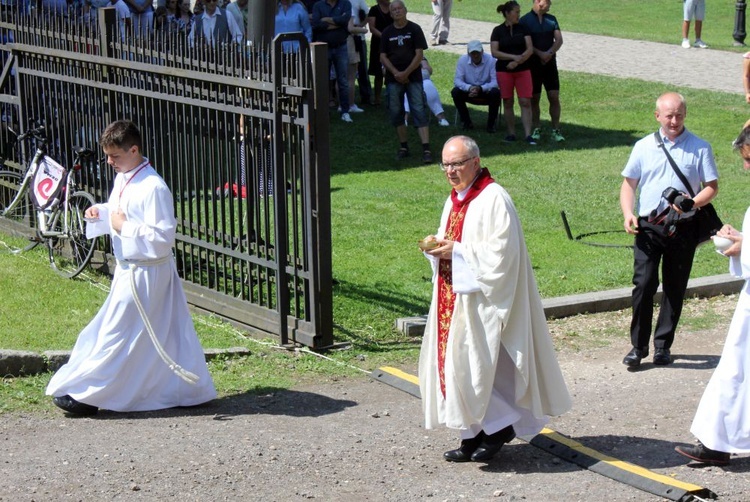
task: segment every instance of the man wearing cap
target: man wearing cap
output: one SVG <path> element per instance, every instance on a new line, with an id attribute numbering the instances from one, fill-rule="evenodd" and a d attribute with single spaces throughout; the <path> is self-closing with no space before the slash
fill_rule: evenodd
<path id="1" fill-rule="evenodd" d="M 451 92 L 454 103 L 460 117 L 464 130 L 468 130 L 473 128 L 466 103 L 485 104 L 489 105 L 487 125 L 487 131 L 491 133 L 496 132 L 496 122 L 499 111 L 501 99 L 495 72 L 496 59 L 488 54 L 484 53 L 482 43 L 478 40 L 472 40 L 467 45 L 467 54 L 460 57 L 456 69 L 454 80 L 454 87 Z"/>

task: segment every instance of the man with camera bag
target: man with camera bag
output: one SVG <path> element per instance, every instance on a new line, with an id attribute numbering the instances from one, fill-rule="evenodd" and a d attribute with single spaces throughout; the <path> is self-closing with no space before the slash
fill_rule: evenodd
<path id="1" fill-rule="evenodd" d="M 670 351 L 679 318 L 696 248 L 698 244 L 698 229 L 694 218 L 695 210 L 711 202 L 718 192 L 718 174 L 711 146 L 685 128 L 686 106 L 684 97 L 672 91 L 660 96 L 656 102 L 655 116 L 661 127 L 657 133 L 648 135 L 637 142 L 622 173 L 624 179 L 621 187 L 620 202 L 626 232 L 634 235 L 633 314 L 631 324 L 631 338 L 632 348 L 622 362 L 631 368 L 639 366 L 642 359 L 648 356 L 653 314 L 653 299 L 659 284 L 659 266 L 661 262 L 663 295 L 654 334 L 654 365 L 666 365 L 672 362 Z M 680 177 L 687 179 L 690 186 L 685 186 Z M 674 160 L 674 168 L 666 153 Z M 679 169 L 681 176 L 674 170 Z"/>

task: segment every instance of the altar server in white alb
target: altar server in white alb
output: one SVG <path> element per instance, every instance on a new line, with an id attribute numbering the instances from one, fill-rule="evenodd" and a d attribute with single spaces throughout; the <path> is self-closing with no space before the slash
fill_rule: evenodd
<path id="1" fill-rule="evenodd" d="M 441 424 L 458 431 L 461 439 L 459 448 L 444 453 L 445 460 L 455 462 L 486 462 L 517 435 L 537 434 L 552 415 L 560 415 L 571 408 L 571 400 L 559 367 L 528 255 L 520 222 L 510 196 L 481 165 L 479 149 L 475 141 L 465 135 L 448 139 L 443 149 L 441 167 L 453 189 L 445 205 L 438 234 L 428 236 L 419 247 L 435 247 L 425 252 L 433 264 L 433 295 L 419 360 L 419 378 L 426 428 L 431 429 Z"/>
<path id="2" fill-rule="evenodd" d="M 99 408 L 121 412 L 143 411 L 202 404 L 216 398 L 216 392 L 206 364 L 204 353 L 196 334 L 172 254 L 176 225 L 172 195 L 162 179 L 143 155 L 140 133 L 132 122 L 122 120 L 110 124 L 102 134 L 100 142 L 108 162 L 117 174 L 108 202 L 90 207 L 85 215 L 88 220 L 87 234 L 91 236 L 109 233 L 117 263 L 109 296 L 95 317 L 80 333 L 69 360 L 52 378 L 46 390 L 57 406 L 73 415 L 93 415 Z"/>
<path id="3" fill-rule="evenodd" d="M 729 270 L 731 274 L 745 280 L 727 336 L 720 360 L 703 394 L 690 430 L 699 440 L 696 445 L 674 447 L 677 452 L 691 459 L 707 465 L 729 465 L 731 453 L 750 453 L 750 387 L 746 376 L 750 368 L 750 298 L 750 242 L 744 244 L 743 234 L 750 232 L 750 207 L 745 214 L 741 233 L 729 225 L 724 225 L 716 236 L 730 240 L 732 244 L 721 252 L 729 258 Z M 744 170 L 750 171 L 750 121 L 748 121 L 734 144 L 743 159 Z"/>

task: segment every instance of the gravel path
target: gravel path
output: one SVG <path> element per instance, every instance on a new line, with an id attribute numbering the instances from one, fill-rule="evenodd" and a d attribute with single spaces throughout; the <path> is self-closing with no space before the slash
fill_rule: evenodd
<path id="1" fill-rule="evenodd" d="M 606 75 L 621 78 L 632 78 L 655 82 L 663 82 L 672 86 L 681 86 L 744 94 L 742 82 L 742 54 L 708 49 L 684 49 L 680 47 L 681 38 L 675 36 L 675 45 L 566 32 L 562 20 L 563 45 L 558 55 L 558 67 L 562 70 Z M 440 50 L 464 54 L 468 40 L 479 39 L 484 43 L 485 51 L 489 51 L 489 41 L 492 30 L 498 23 L 491 23 L 451 18 L 451 45 L 432 47 L 428 50 Z M 431 27 L 431 16 L 409 12 L 408 18 L 419 24 L 428 37 Z"/>

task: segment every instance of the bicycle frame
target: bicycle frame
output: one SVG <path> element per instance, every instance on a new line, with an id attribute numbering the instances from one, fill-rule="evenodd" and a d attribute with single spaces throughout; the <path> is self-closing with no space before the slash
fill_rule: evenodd
<path id="1" fill-rule="evenodd" d="M 17 193 L 14 198 L 0 215 L 3 216 L 7 213 L 15 209 L 26 194 L 29 188 L 29 186 L 39 167 L 40 162 L 46 154 L 41 147 L 37 147 L 33 158 L 24 176 L 23 180 Z"/>

